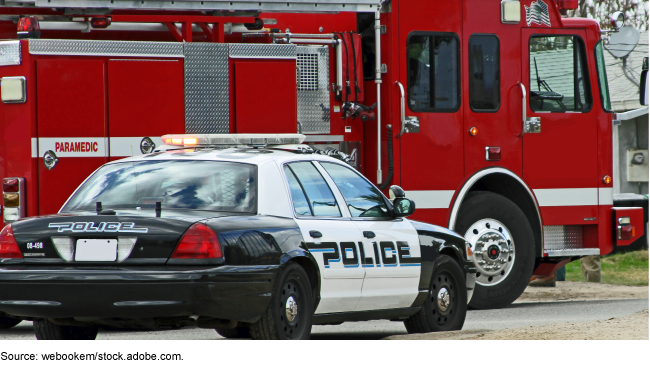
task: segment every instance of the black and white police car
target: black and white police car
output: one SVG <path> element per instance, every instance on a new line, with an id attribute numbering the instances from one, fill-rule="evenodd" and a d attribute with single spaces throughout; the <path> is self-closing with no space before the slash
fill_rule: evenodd
<path id="1" fill-rule="evenodd" d="M 472 249 L 463 237 L 447 229 L 406 219 L 416 207 L 398 186 L 391 187 L 392 202 L 359 173 L 338 159 L 314 153 L 301 135 L 178 135 L 162 137 L 166 144 L 181 146 L 106 164 L 93 173 L 70 197 L 58 214 L 21 220 L 4 227 L 0 239 L 0 315 L 9 320 L 32 319 L 37 339 L 95 339 L 100 327 L 176 328 L 187 325 L 214 329 L 225 338 L 248 337 L 255 339 L 308 339 L 312 325 L 383 319 L 403 321 L 409 333 L 462 329 L 475 280 L 475 267 L 468 259 Z"/>

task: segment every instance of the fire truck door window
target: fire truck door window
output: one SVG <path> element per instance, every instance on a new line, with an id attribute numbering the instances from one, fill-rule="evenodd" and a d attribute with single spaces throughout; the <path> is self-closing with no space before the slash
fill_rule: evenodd
<path id="1" fill-rule="evenodd" d="M 330 163 L 320 163 L 331 177 L 343 196 L 352 217 L 367 218 L 389 217 L 391 216 L 383 196 L 376 187 L 361 177 L 354 171 L 341 165 Z"/>
<path id="2" fill-rule="evenodd" d="M 500 55 L 499 38 L 495 35 L 472 35 L 469 40 L 468 50 L 469 66 L 469 101 L 471 109 L 476 112 L 493 112 L 498 110 L 500 106 Z"/>
<path id="3" fill-rule="evenodd" d="M 298 216 L 304 216 L 311 215 L 316 216 L 341 217 L 341 213 L 335 198 L 327 183 L 323 177 L 311 162 L 296 162 L 288 165 L 288 169 L 293 173 L 307 201 L 307 208 L 304 204 L 295 183 L 292 187 L 292 181 L 286 167 L 285 170 L 291 190 L 294 203 L 294 209 Z"/>
<path id="4" fill-rule="evenodd" d="M 407 40 L 408 96 L 409 107 L 412 111 L 425 112 L 454 112 L 458 110 L 460 105 L 459 64 L 459 42 L 456 34 L 442 33 L 429 33 L 417 32 L 411 34 Z"/>
<path id="5" fill-rule="evenodd" d="M 606 72 L 605 61 L 603 53 L 603 48 L 602 41 L 599 41 L 595 47 L 595 55 L 597 71 L 598 80 L 602 106 L 605 111 L 611 112 L 611 104 L 609 92 L 607 76 Z"/>
<path id="6" fill-rule="evenodd" d="M 584 43 L 578 36 L 532 36 L 529 43 L 530 65 L 530 107 L 534 111 L 564 112 L 568 111 L 577 112 L 588 112 L 591 108 L 592 100 L 590 91 Z"/>

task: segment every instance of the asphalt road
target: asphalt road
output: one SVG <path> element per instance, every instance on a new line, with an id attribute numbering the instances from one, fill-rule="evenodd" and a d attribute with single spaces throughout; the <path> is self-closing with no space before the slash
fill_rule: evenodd
<path id="1" fill-rule="evenodd" d="M 483 329 L 496 330 L 554 323 L 581 322 L 603 320 L 628 315 L 648 308 L 648 299 L 577 301 L 536 303 L 515 303 L 503 309 L 478 311 L 469 311 L 463 329 Z M 379 339 L 392 335 L 407 334 L 401 322 L 379 321 L 348 323 L 336 326 L 313 326 L 311 339 Z M 180 330 L 160 331 L 100 330 L 97 340 L 129 340 L 146 339 L 155 340 L 159 339 L 170 340 L 195 340 L 222 339 L 214 330 L 191 328 L 178 329 Z M 0 330 L 0 340 L 35 340 L 31 322 L 23 322 L 16 327 L 6 330 Z"/>

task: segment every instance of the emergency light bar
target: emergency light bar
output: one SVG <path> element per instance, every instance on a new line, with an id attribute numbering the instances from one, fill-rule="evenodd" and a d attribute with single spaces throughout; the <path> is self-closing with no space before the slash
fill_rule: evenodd
<path id="1" fill-rule="evenodd" d="M 307 137 L 301 134 L 177 134 L 172 135 L 165 135 L 160 137 L 165 145 L 180 146 L 235 146 L 239 145 L 262 146 L 272 145 L 301 144 Z"/>

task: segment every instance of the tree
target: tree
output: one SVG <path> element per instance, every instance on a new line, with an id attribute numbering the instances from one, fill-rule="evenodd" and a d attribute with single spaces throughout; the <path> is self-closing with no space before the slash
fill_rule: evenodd
<path id="1" fill-rule="evenodd" d="M 626 17 L 626 24 L 634 27 L 641 31 L 648 30 L 649 16 L 650 11 L 648 0 L 579 0 L 579 8 L 568 15 L 572 16 L 595 19 L 599 21 L 601 29 L 611 29 L 610 16 L 617 11 L 622 11 Z"/>

